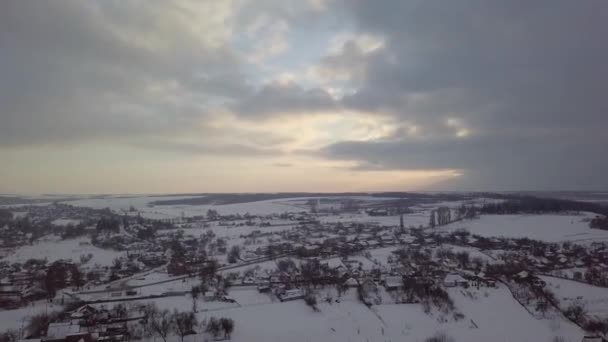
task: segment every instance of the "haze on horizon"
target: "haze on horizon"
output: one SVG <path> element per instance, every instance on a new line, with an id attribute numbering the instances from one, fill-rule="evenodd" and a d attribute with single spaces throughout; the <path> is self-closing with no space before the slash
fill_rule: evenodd
<path id="1" fill-rule="evenodd" d="M 298 0 L 146 1 L 6 0 L 0 7 L 0 193 L 146 193 L 428 190 L 608 190 L 608 160 L 604 151 L 608 144 L 608 103 L 605 84 L 608 77 L 608 2 L 601 0 L 484 1 L 396 0 Z"/>

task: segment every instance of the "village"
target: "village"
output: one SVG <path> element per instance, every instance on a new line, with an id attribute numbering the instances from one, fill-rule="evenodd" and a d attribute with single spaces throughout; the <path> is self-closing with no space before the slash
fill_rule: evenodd
<path id="1" fill-rule="evenodd" d="M 5 313 L 23 313 L 4 323 L 6 340 L 55 341 L 122 341 L 152 338 L 169 339 L 247 339 L 238 317 L 250 308 L 302 306 L 319 315 L 343 306 L 366 308 L 380 317 L 382 328 L 360 326 L 335 337 L 337 341 L 345 337 L 359 340 L 384 336 L 399 336 L 399 332 L 390 332 L 380 311 L 386 308 L 421 308 L 416 314 L 431 317 L 438 325 L 468 327 L 463 336 L 487 333 L 465 309 L 474 297 L 506 294 L 532 320 L 560 321 L 560 327 L 551 326 L 549 333 L 571 340 L 601 341 L 608 330 L 608 311 L 586 311 L 584 292 L 577 298 L 560 297 L 552 281 L 565 281 L 601 288 L 608 287 L 608 242 L 597 239 L 583 243 L 575 241 L 544 241 L 521 237 L 479 235 L 459 227 L 479 224 L 502 204 L 510 209 L 513 199 L 490 199 L 483 197 L 452 201 L 439 200 L 405 204 L 400 200 L 380 201 L 375 199 L 323 198 L 289 200 L 290 208 L 283 199 L 275 213 L 221 212 L 221 206 L 209 207 L 200 215 L 186 215 L 176 207 L 172 218 L 149 218 L 144 209 L 130 205 L 118 210 L 73 205 L 68 202 L 6 208 L 1 230 L 4 258 L 0 263 L 0 303 Z M 557 213 L 556 217 L 589 224 L 595 214 L 570 210 Z M 54 248 L 67 250 L 66 257 L 49 258 Z M 420 340 L 434 335 L 435 327 L 420 332 Z M 42 252 L 50 245 L 48 257 Z"/>

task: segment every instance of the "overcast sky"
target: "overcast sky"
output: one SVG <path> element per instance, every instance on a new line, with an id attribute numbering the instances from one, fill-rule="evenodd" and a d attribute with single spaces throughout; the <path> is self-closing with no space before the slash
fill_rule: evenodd
<path id="1" fill-rule="evenodd" d="M 4 0 L 0 6 L 0 193 L 148 193 L 171 192 L 423 190 L 607 190 L 608 182 L 608 0 L 454 0 L 208 0 L 115 0 Z"/>

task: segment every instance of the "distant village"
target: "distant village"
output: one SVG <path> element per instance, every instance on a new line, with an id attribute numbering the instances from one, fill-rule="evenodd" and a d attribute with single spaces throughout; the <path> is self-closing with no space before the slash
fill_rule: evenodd
<path id="1" fill-rule="evenodd" d="M 300 300 L 314 310 L 320 302 L 338 302 L 344 294 L 352 290 L 363 305 L 370 306 L 386 303 L 418 303 L 427 311 L 437 310 L 458 319 L 463 318 L 445 290 L 451 288 L 491 288 L 500 283 L 507 286 L 516 300 L 529 311 L 541 316 L 553 308 L 597 338 L 608 332 L 608 321 L 589 320 L 582 306 L 563 307 L 538 275 L 549 275 L 608 288 L 608 243 L 594 242 L 584 246 L 568 242 L 550 243 L 523 238 L 483 237 L 464 230 L 449 231 L 438 228 L 459 221 L 472 221 L 488 212 L 499 210 L 496 204 L 428 207 L 424 224 L 408 225 L 404 217 L 411 209 L 401 206 L 362 207 L 351 200 L 325 210 L 318 199 L 306 202 L 307 210 L 268 215 L 238 214 L 223 215 L 210 208 L 204 215 L 159 220 L 142 217 L 134 207 L 122 212 L 73 206 L 59 203 L 0 209 L 0 247 L 3 255 L 8 256 L 16 249 L 46 239 L 65 241 L 85 237 L 79 244 L 83 249 L 96 248 L 115 252 L 117 256 L 105 265 L 97 263 L 94 252 L 80 254 L 77 259 L 53 260 L 32 258 L 21 262 L 0 261 L 0 307 L 6 311 L 42 304 L 53 309 L 32 317 L 2 335 L 5 341 L 124 341 L 154 337 L 166 341 L 168 336 L 200 335 L 204 339 L 228 339 L 240 322 L 224 317 L 213 317 L 200 323 L 195 316 L 208 305 L 237 305 L 230 290 L 244 286 L 280 302 Z M 400 218 L 392 224 L 349 221 L 327 222 L 324 217 L 355 212 L 372 218 L 395 215 Z M 172 312 L 158 307 L 154 301 L 163 298 L 187 298 L 192 308 L 187 312 Z M 247 227 L 237 240 L 218 233 Z M 385 250 L 394 246 L 383 261 L 371 252 Z M 276 267 L 261 267 L 271 261 Z M 517 210 L 505 204 L 502 209 Z"/>

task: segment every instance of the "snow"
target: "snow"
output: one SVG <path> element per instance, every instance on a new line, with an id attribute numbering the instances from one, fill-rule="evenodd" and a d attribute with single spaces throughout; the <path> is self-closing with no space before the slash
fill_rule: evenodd
<path id="1" fill-rule="evenodd" d="M 439 229 L 449 231 L 464 229 L 474 234 L 487 237 L 492 237 L 503 236 L 509 238 L 527 237 L 527 238 L 549 242 L 556 242 L 569 241 L 582 243 L 603 240 L 608 240 L 608 231 L 589 228 L 587 220 L 596 215 L 591 213 L 584 213 L 580 215 L 569 214 L 565 215 L 554 214 L 536 215 L 483 215 L 478 219 L 461 221 L 437 228 Z"/>
<path id="2" fill-rule="evenodd" d="M 266 271 L 272 271 L 277 269 L 277 265 L 275 260 L 271 260 L 249 265 L 240 266 L 221 271 L 221 272 L 225 274 L 230 273 L 243 273 L 251 269 L 255 269 L 258 274 L 262 274 Z"/>
<path id="3" fill-rule="evenodd" d="M 63 308 L 57 304 L 48 303 L 45 299 L 26 306 L 13 310 L 0 310 L 0 333 L 10 329 L 17 331 L 23 327 L 27 326 L 30 317 L 37 314 L 46 312 L 50 313 L 54 311 L 59 311 Z"/>
<path id="4" fill-rule="evenodd" d="M 267 233 L 278 232 L 288 230 L 294 227 L 295 223 L 294 225 L 282 226 L 270 226 L 266 227 L 252 226 L 220 226 L 215 224 L 208 228 L 189 228 L 177 229 L 179 230 L 183 230 L 185 235 L 197 237 L 204 233 L 211 228 L 217 237 L 227 238 L 229 237 L 233 238 L 237 238 L 243 235 L 249 235 L 252 231 L 257 230 L 263 233 Z M 174 230 L 166 230 L 159 233 L 166 233 L 166 234 L 176 231 Z"/>
<path id="5" fill-rule="evenodd" d="M 261 293 L 258 291 L 256 286 L 248 286 L 246 287 L 234 287 L 230 289 L 230 296 L 235 299 L 237 303 L 241 306 L 248 306 L 257 305 L 268 304 L 279 301 L 273 295 L 266 293 Z"/>
<path id="6" fill-rule="evenodd" d="M 370 249 L 369 251 L 371 255 L 371 260 L 376 260 L 380 263 L 384 265 L 386 265 L 388 256 L 394 256 L 393 252 L 399 249 L 399 247 L 391 246 L 393 247 L 385 247 L 374 249 Z"/>
<path id="7" fill-rule="evenodd" d="M 575 281 L 547 276 L 540 276 L 546 282 L 548 287 L 555 293 L 556 297 L 560 302 L 560 306 L 566 308 L 571 304 L 576 303 L 583 304 L 589 314 L 593 316 L 604 318 L 608 318 L 608 288 L 598 287 Z"/>
<path id="8" fill-rule="evenodd" d="M 181 217 L 183 215 L 187 217 L 196 216 L 204 216 L 210 208 L 216 210 L 222 215 L 235 214 L 242 214 L 249 213 L 253 215 L 265 215 L 282 213 L 287 212 L 297 212 L 308 211 L 308 207 L 302 206 L 300 202 L 303 198 L 286 198 L 274 200 L 257 201 L 253 202 L 221 205 L 152 205 L 151 202 L 162 200 L 170 200 L 196 198 L 203 196 L 107 196 L 84 199 L 72 200 L 64 203 L 76 206 L 88 207 L 98 209 L 109 208 L 116 212 L 126 212 L 135 216 L 139 213 L 144 217 L 156 219 L 173 218 Z M 127 212 L 133 206 L 138 212 Z"/>
<path id="9" fill-rule="evenodd" d="M 57 219 L 51 222 L 51 224 L 58 226 L 77 225 L 81 223 L 81 220 L 75 219 Z"/>
<path id="10" fill-rule="evenodd" d="M 447 248 L 451 250 L 451 251 L 455 253 L 464 252 L 468 252 L 471 259 L 472 258 L 479 258 L 483 260 L 484 261 L 492 263 L 496 263 L 496 260 L 492 257 L 487 254 L 488 252 L 485 253 L 480 251 L 479 249 L 472 247 L 459 246 L 455 245 L 445 244 L 439 247 L 443 248 Z"/>
<path id="11" fill-rule="evenodd" d="M 224 309 L 218 309 L 208 313 L 198 313 L 199 320 L 211 317 L 229 317 L 235 320 L 235 330 L 231 337 L 233 342 L 292 341 L 296 342 L 319 341 L 422 341 L 438 332 L 444 332 L 458 341 L 550 341 L 553 336 L 564 336 L 566 341 L 580 341 L 583 335 L 579 328 L 559 317 L 539 320 L 532 317 L 514 300 L 506 288 L 500 287 L 496 289 L 472 290 L 467 293 L 460 289 L 452 289 L 448 292 L 454 300 L 457 308 L 465 315 L 464 319 L 456 321 L 450 316 L 442 317 L 437 311 L 426 315 L 419 304 L 388 304 L 376 305 L 369 308 L 357 301 L 345 300 L 340 303 L 329 304 L 319 299 L 319 312 L 315 312 L 301 300 L 281 303 L 277 302 L 267 303 L 253 300 L 243 301 L 243 306 Z M 231 297 L 247 296 L 236 291 L 231 291 Z M 249 293 L 252 297 L 257 295 Z"/>
<path id="12" fill-rule="evenodd" d="M 365 257 L 361 256 L 351 256 L 347 258 L 349 259 L 347 260 L 353 260 L 359 262 L 361 266 L 361 269 L 365 271 L 369 271 L 377 267 L 374 263 Z"/>
<path id="13" fill-rule="evenodd" d="M 86 237 L 82 237 L 74 239 L 64 240 L 53 239 L 49 237 L 38 241 L 32 245 L 23 246 L 17 249 L 3 260 L 13 263 L 18 262 L 24 262 L 32 258 L 41 259 L 47 258 L 48 262 L 52 262 L 61 259 L 70 259 L 76 262 L 80 262 L 80 256 L 92 253 L 94 258 L 89 262 L 105 266 L 111 265 L 114 259 L 123 255 L 124 253 L 105 249 L 101 249 L 90 244 L 90 238 Z"/>

